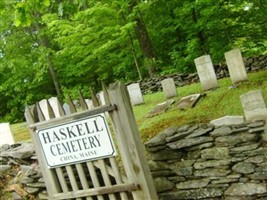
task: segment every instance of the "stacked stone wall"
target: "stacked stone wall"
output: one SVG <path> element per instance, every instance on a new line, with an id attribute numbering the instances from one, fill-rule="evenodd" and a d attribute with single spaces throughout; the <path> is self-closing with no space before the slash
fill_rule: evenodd
<path id="1" fill-rule="evenodd" d="M 246 123 L 235 125 L 215 127 L 211 124 L 187 125 L 180 127 L 172 127 L 165 130 L 160 133 L 145 144 L 146 149 L 149 153 L 149 163 L 158 193 L 161 200 L 188 199 L 218 199 L 235 200 L 240 199 L 244 200 L 261 199 L 267 199 L 267 191 L 266 187 L 267 175 L 267 150 L 266 141 L 267 129 L 263 121 Z"/>

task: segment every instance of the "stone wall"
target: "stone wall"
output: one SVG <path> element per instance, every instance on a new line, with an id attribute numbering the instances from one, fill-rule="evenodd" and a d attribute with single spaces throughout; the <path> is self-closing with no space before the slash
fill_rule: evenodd
<path id="1" fill-rule="evenodd" d="M 151 93 L 155 92 L 162 91 L 161 81 L 167 78 L 173 78 L 175 83 L 176 87 L 180 87 L 189 84 L 194 83 L 199 81 L 199 79 L 197 73 L 188 74 L 188 73 L 184 74 L 180 73 L 176 73 L 174 74 L 166 75 L 149 79 L 146 79 L 139 82 L 140 83 L 140 87 L 143 94 Z M 244 62 L 247 73 L 261 70 L 266 69 L 267 69 L 267 56 L 257 56 L 259 57 L 243 58 Z M 217 79 L 226 78 L 224 77 L 229 77 L 229 74 L 227 66 L 225 63 L 221 63 L 223 64 L 214 64 L 214 67 Z"/>
<path id="2" fill-rule="evenodd" d="M 46 188 L 41 171 L 36 158 L 35 153 L 34 147 L 32 143 L 18 143 L 20 144 L 8 145 L 3 145 L 0 149 L 0 184 L 0 197 L 3 197 L 3 200 L 7 200 L 12 199 L 12 200 L 33 199 L 48 199 Z"/>
<path id="3" fill-rule="evenodd" d="M 252 200 L 257 199 L 262 200 L 267 199 L 267 125 L 263 121 L 216 127 L 211 124 L 185 125 L 180 127 L 171 127 L 163 131 L 146 143 L 145 146 L 148 153 L 149 164 L 155 183 L 160 200 L 188 199 L 237 200 Z M 34 148 L 32 143 L 23 143 L 12 145 L 5 145 L 0 148 L 0 183 L 5 184 L 0 186 L 0 196 L 9 199 L 48 199 L 46 188 L 44 182 L 35 154 Z M 3 194 L 3 188 L 9 192 Z M 10 195 L 8 198 L 3 195 Z"/>
<path id="4" fill-rule="evenodd" d="M 160 133 L 145 144 L 147 150 L 149 155 L 149 163 L 159 196 L 160 200 L 189 199 L 212 199 L 241 200 L 267 199 L 267 191 L 266 187 L 267 175 L 267 149 L 266 142 L 267 128 L 263 121 L 251 123 L 244 123 L 237 125 L 233 125 L 216 127 L 211 124 L 187 125 L 180 127 L 172 127 L 165 130 Z"/>

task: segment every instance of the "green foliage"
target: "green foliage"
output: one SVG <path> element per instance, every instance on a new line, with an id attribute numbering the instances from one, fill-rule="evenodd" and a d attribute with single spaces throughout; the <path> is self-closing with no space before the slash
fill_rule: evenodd
<path id="1" fill-rule="evenodd" d="M 23 112 L 25 105 L 30 105 L 43 98 L 57 95 L 64 100 L 67 93 L 72 93 L 92 87 L 99 91 L 102 81 L 107 85 L 117 80 L 128 82 L 137 80 L 141 77 L 147 78 L 151 66 L 157 74 L 166 74 L 178 72 L 195 72 L 194 59 L 205 54 L 210 54 L 214 63 L 224 62 L 224 52 L 234 48 L 240 48 L 244 56 L 267 55 L 266 16 L 267 16 L 266 3 L 262 1 L 229 0 L 225 1 L 201 0 L 194 1 L 160 0 L 137 1 L 133 0 L 116 0 L 112 1 L 104 0 L 84 0 L 64 1 L 41 0 L 11 1 L 5 0 L 0 2 L 0 67 L 0 114 L 0 121 L 7 120 L 12 121 L 23 121 Z M 141 21 L 148 33 L 147 38 L 140 38 L 140 27 L 136 26 Z M 148 50 L 155 50 L 155 61 L 145 56 Z"/>

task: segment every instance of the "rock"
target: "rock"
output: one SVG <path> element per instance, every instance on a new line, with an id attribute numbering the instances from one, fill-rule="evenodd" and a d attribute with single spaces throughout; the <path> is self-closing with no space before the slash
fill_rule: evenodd
<path id="1" fill-rule="evenodd" d="M 182 190 L 177 191 L 159 194 L 159 198 L 163 200 L 179 200 L 196 199 L 204 199 L 217 197 L 221 197 L 223 194 L 222 190 L 221 190 L 217 188 L 200 188 L 200 189 Z"/>
<path id="2" fill-rule="evenodd" d="M 34 147 L 32 143 L 22 143 L 21 145 L 13 149 L 9 149 L 6 151 L 1 152 L 0 156 L 7 157 L 9 157 L 21 159 L 30 158 L 35 152 Z"/>
<path id="3" fill-rule="evenodd" d="M 257 134 L 243 133 L 240 134 L 227 136 L 225 136 L 217 137 L 215 140 L 215 144 L 218 146 L 234 146 L 243 142 L 254 141 L 258 141 L 256 140 L 260 137 Z"/>
<path id="4" fill-rule="evenodd" d="M 180 190 L 183 189 L 194 189 L 206 187 L 210 181 L 210 179 L 208 178 L 204 178 L 202 179 L 192 180 L 181 182 L 176 184 L 176 188 Z"/>
<path id="5" fill-rule="evenodd" d="M 211 169 L 207 169 L 195 170 L 194 172 L 194 176 L 199 177 L 222 177 L 227 175 L 231 173 L 231 170 L 224 169 L 220 169 L 212 168 Z"/>
<path id="6" fill-rule="evenodd" d="M 194 164 L 194 168 L 197 169 L 203 169 L 213 167 L 227 166 L 232 162 L 228 159 L 224 159 L 226 160 L 209 160 L 201 162 L 197 162 Z"/>
<path id="7" fill-rule="evenodd" d="M 226 147 L 212 147 L 214 148 L 209 148 L 202 150 L 201 151 L 201 158 L 206 159 L 224 159 L 229 157 L 229 149 Z"/>
<path id="8" fill-rule="evenodd" d="M 251 195 L 262 194 L 267 192 L 266 187 L 266 183 L 234 183 L 225 191 L 225 195 L 234 196 L 244 196 Z"/>
<path id="9" fill-rule="evenodd" d="M 240 162 L 236 164 L 232 167 L 232 170 L 237 173 L 246 174 L 250 174 L 254 172 L 255 170 L 255 165 L 253 163 L 247 162 Z"/>
<path id="10" fill-rule="evenodd" d="M 173 189 L 175 185 L 165 177 L 157 177 L 159 178 L 155 178 L 154 181 L 154 182 L 156 189 L 157 192 L 163 192 L 168 191 Z"/>
<path id="11" fill-rule="evenodd" d="M 185 147 L 189 147 L 200 144 L 213 141 L 213 138 L 211 137 L 206 136 L 202 136 L 202 137 L 193 138 L 181 139 L 181 140 L 169 143 L 166 145 L 168 146 L 172 149 L 180 149 Z"/>

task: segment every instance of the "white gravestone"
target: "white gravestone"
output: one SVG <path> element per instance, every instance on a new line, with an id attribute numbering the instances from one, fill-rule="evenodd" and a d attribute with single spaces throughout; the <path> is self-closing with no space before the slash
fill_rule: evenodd
<path id="1" fill-rule="evenodd" d="M 90 109 L 94 108 L 93 103 L 91 99 L 85 99 L 85 101 L 87 105 L 88 109 Z"/>
<path id="2" fill-rule="evenodd" d="M 128 84 L 127 88 L 130 98 L 130 100 L 132 104 L 132 105 L 136 105 L 143 104 L 144 102 L 144 101 L 141 90 L 139 83 L 134 83 L 129 85 Z"/>
<path id="3" fill-rule="evenodd" d="M 99 100 L 100 105 L 105 105 L 106 103 L 104 98 L 104 94 L 102 90 L 101 92 L 97 93 L 97 96 Z"/>
<path id="4" fill-rule="evenodd" d="M 64 110 L 66 115 L 72 114 L 71 113 L 70 106 L 66 103 L 63 104 L 63 108 Z"/>
<path id="5" fill-rule="evenodd" d="M 219 86 L 218 83 L 216 75 L 214 69 L 212 61 L 210 55 L 205 55 L 194 59 L 195 64 L 198 74 L 203 91 L 216 88 Z"/>
<path id="6" fill-rule="evenodd" d="M 5 144 L 10 144 L 8 145 L 14 144 L 14 140 L 12 134 L 9 123 L 0 123 L 0 147 Z"/>
<path id="7" fill-rule="evenodd" d="M 167 99 L 170 98 L 177 96 L 177 92 L 176 87 L 174 81 L 174 79 L 172 78 L 167 78 L 163 80 L 162 79 L 161 83 L 163 90 L 164 94 Z"/>
<path id="8" fill-rule="evenodd" d="M 243 81 L 246 81 L 247 79 L 247 75 L 244 63 L 242 57 L 241 52 L 239 49 L 235 49 L 225 53 L 225 57 L 231 80 L 233 84 Z"/>
<path id="9" fill-rule="evenodd" d="M 262 91 L 260 90 L 254 90 L 256 91 L 251 91 L 247 93 L 240 96 L 240 98 L 245 115 L 246 122 L 247 121 L 266 120 L 267 120 L 267 111 L 263 96 Z"/>

